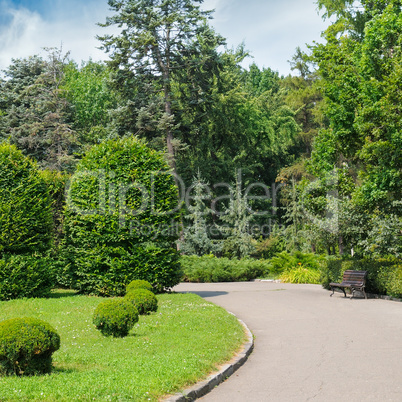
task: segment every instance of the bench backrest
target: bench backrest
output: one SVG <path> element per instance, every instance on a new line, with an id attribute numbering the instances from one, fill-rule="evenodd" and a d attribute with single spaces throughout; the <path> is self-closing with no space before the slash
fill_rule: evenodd
<path id="1" fill-rule="evenodd" d="M 343 275 L 342 283 L 352 284 L 353 285 L 364 285 L 365 283 L 366 278 L 367 274 L 367 271 L 346 270 Z"/>

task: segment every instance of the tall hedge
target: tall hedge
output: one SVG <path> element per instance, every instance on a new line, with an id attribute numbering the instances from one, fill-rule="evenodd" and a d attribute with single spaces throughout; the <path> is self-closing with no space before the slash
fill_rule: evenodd
<path id="1" fill-rule="evenodd" d="M 69 186 L 64 224 L 65 230 L 65 245 L 70 259 L 64 270 L 74 287 L 82 292 L 108 296 L 125 294 L 125 285 L 135 279 L 143 279 L 149 281 L 156 288 L 170 288 L 179 282 L 180 278 L 178 256 L 173 246 L 177 238 L 179 229 L 178 192 L 168 166 L 162 154 L 148 148 L 144 142 L 132 137 L 115 141 L 107 141 L 92 148 L 79 164 Z"/>
<path id="2" fill-rule="evenodd" d="M 5 253 L 21 254 L 47 250 L 51 245 L 53 227 L 52 218 L 51 202 L 46 184 L 40 175 L 36 163 L 26 157 L 14 146 L 7 144 L 0 144 L 0 254 Z"/>
<path id="3" fill-rule="evenodd" d="M 35 162 L 25 156 L 14 146 L 7 144 L 0 144 L 0 300 L 5 300 L 24 297 L 42 297 L 48 295 L 54 283 L 54 276 L 51 261 L 45 254 L 52 244 L 53 228 L 51 201 L 48 188 L 40 173 Z"/>
<path id="4" fill-rule="evenodd" d="M 29 298 L 34 297 L 48 297 L 55 283 L 55 276 L 52 262 L 49 257 L 34 253 L 35 254 L 24 254 L 20 255 L 16 254 L 4 254 L 0 260 L 0 300 L 7 300 L 21 298 L 25 297 Z"/>

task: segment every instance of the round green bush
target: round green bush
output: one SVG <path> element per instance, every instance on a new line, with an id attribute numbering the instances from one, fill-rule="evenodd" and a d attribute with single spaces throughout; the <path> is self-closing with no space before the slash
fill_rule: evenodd
<path id="1" fill-rule="evenodd" d="M 148 314 L 148 313 L 157 311 L 158 305 L 156 296 L 150 291 L 145 289 L 137 289 L 131 291 L 126 294 L 125 299 L 131 302 L 137 309 L 140 315 Z"/>
<path id="2" fill-rule="evenodd" d="M 93 322 L 98 330 L 105 336 L 123 337 L 127 336 L 129 332 L 138 320 L 138 311 L 134 305 L 127 300 L 121 299 L 116 299 L 112 300 L 107 300 L 99 304 L 95 310 L 93 318 Z"/>
<path id="3" fill-rule="evenodd" d="M 114 141 L 106 141 L 92 148 L 79 164 L 69 186 L 64 224 L 65 234 L 65 247 L 76 250 L 75 254 L 82 257 L 73 260 L 69 276 L 82 293 L 105 294 L 97 291 L 104 289 L 112 295 L 124 294 L 126 284 L 135 279 L 146 279 L 157 288 L 164 289 L 174 287 L 181 279 L 179 256 L 173 245 L 177 239 L 180 216 L 178 205 L 178 191 L 168 165 L 162 154 L 148 148 L 143 141 L 131 137 Z"/>
<path id="4" fill-rule="evenodd" d="M 52 326 L 41 320 L 33 318 L 15 318 L 4 321 L 0 323 L 0 375 L 34 375 L 50 373 L 52 368 L 52 354 L 60 348 L 60 337 Z"/>
<path id="5" fill-rule="evenodd" d="M 44 251 L 50 248 L 53 231 L 53 224 L 51 202 L 48 189 L 45 182 L 39 173 L 36 163 L 22 154 L 15 146 L 7 144 L 0 144 L 0 253 L 13 253 L 17 254 Z"/>
<path id="6" fill-rule="evenodd" d="M 153 292 L 153 288 L 151 284 L 147 281 L 143 280 L 138 280 L 138 279 L 130 282 L 126 287 L 126 293 L 128 293 L 137 289 L 145 289 L 149 291 Z"/>

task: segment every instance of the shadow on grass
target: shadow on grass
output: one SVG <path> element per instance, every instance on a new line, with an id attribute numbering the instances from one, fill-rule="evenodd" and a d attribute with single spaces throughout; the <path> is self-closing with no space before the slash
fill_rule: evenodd
<path id="1" fill-rule="evenodd" d="M 88 363 L 72 362 L 68 363 L 64 362 L 62 363 L 58 362 L 54 362 L 53 365 L 52 370 L 52 374 L 72 374 L 80 372 L 82 372 L 90 370 L 95 370 L 104 371 L 105 367 L 101 365 L 94 363 Z"/>
<path id="2" fill-rule="evenodd" d="M 80 371 L 84 371 L 73 367 L 53 367 L 52 370 L 52 374 L 70 374 L 79 372 Z"/>
<path id="3" fill-rule="evenodd" d="M 68 289 L 56 289 L 52 290 L 50 295 L 49 298 L 60 298 L 74 296 L 78 295 L 78 293 L 76 290 Z"/>

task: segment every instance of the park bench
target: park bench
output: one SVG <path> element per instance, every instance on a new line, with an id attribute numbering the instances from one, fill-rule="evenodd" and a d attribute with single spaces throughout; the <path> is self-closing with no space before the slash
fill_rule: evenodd
<path id="1" fill-rule="evenodd" d="M 346 298 L 346 294 L 345 289 L 347 288 L 351 290 L 352 296 L 350 297 L 354 297 L 355 290 L 363 292 L 365 299 L 367 298 L 365 291 L 365 285 L 366 281 L 367 271 L 346 270 L 343 275 L 342 282 L 340 283 L 331 283 L 329 284 L 331 288 L 332 292 L 331 297 L 334 293 L 336 288 L 340 288 L 343 292 Z"/>

